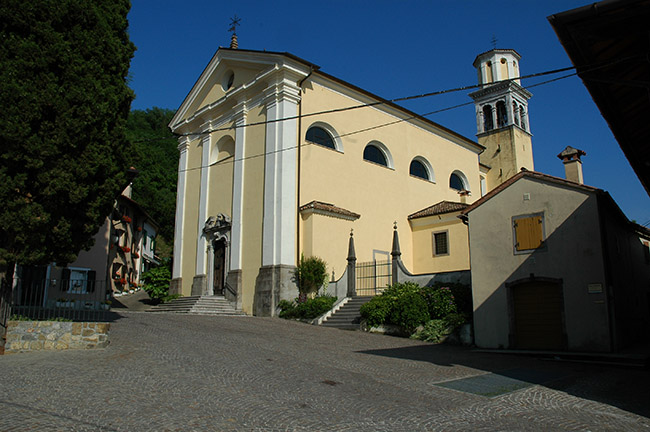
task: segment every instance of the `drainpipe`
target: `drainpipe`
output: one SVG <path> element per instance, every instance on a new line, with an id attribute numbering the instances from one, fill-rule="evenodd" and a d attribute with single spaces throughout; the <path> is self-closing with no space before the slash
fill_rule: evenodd
<path id="1" fill-rule="evenodd" d="M 300 80 L 297 84 L 300 90 L 300 99 L 298 102 L 298 138 L 297 155 L 298 159 L 297 166 L 297 206 L 296 210 L 297 214 L 297 222 L 296 227 L 297 231 L 296 236 L 296 251 L 300 251 L 300 231 L 301 226 L 300 221 L 301 175 L 301 144 L 302 134 L 301 130 L 302 118 L 302 85 L 313 73 L 314 67 L 310 65 L 310 70 L 307 76 Z M 300 257 L 298 253 L 296 255 L 296 265 L 300 265 Z"/>

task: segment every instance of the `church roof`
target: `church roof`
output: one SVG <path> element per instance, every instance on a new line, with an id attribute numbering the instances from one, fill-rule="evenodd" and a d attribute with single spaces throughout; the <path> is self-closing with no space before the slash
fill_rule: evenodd
<path id="1" fill-rule="evenodd" d="M 456 202 L 446 201 L 442 201 L 438 203 L 419 211 L 408 216 L 409 221 L 410 220 L 430 216 L 438 215 L 460 211 L 468 207 L 468 204 Z"/>
<path id="2" fill-rule="evenodd" d="M 214 69 L 214 65 L 220 60 L 223 55 L 227 55 L 229 59 L 234 55 L 242 54 L 244 56 L 264 58 L 264 56 L 275 57 L 279 56 L 301 64 L 308 68 L 312 73 L 337 83 L 377 101 L 377 106 L 383 105 L 402 112 L 408 119 L 420 121 L 426 124 L 442 131 L 462 141 L 465 145 L 474 149 L 480 152 L 486 149 L 484 146 L 464 136 L 406 108 L 334 76 L 321 71 L 319 66 L 315 64 L 287 52 L 279 52 L 229 48 L 219 47 L 219 48 L 179 108 L 176 114 L 170 123 L 170 128 L 174 129 L 181 118 L 185 108 L 192 94 L 196 92 L 204 80 L 203 78 L 211 73 Z"/>

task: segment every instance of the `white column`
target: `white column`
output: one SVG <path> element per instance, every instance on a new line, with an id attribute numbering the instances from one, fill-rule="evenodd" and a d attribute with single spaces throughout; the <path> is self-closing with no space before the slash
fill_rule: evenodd
<path id="1" fill-rule="evenodd" d="M 182 264 L 183 250 L 182 246 L 183 240 L 184 215 L 186 184 L 186 179 L 188 163 L 188 151 L 190 143 L 190 138 L 186 136 L 179 138 L 179 144 L 178 148 L 180 153 L 179 161 L 177 187 L 177 196 L 175 222 L 174 241 L 174 252 L 172 278 L 178 278 L 182 276 Z"/>
<path id="2" fill-rule="evenodd" d="M 267 123 L 265 167 L 263 236 L 262 265 L 295 265 L 296 259 L 296 215 L 297 135 L 297 119 Z M 288 82 L 280 82 L 267 90 L 267 97 L 265 101 L 267 109 L 267 121 L 296 116 L 299 97 L 299 88 Z"/>
<path id="3" fill-rule="evenodd" d="M 243 202 L 244 180 L 244 170 L 245 166 L 244 162 L 246 130 L 245 126 L 247 117 L 247 106 L 243 103 L 235 107 L 236 112 L 235 121 L 236 128 L 235 133 L 235 150 L 233 172 L 232 213 L 230 263 L 229 270 L 241 270 L 242 266 L 242 224 Z"/>
<path id="4" fill-rule="evenodd" d="M 212 142 L 210 133 L 203 136 L 201 146 L 202 144 L 201 176 L 198 221 L 197 246 L 197 254 L 195 275 L 205 275 L 207 272 L 207 239 L 203 232 L 204 225 L 208 217 L 209 177 L 209 171 L 210 153 Z M 211 130 L 211 123 L 209 122 L 202 128 L 204 132 Z"/>

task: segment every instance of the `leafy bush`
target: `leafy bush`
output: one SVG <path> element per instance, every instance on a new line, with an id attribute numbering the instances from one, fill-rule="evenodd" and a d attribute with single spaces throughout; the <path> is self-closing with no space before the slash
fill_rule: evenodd
<path id="1" fill-rule="evenodd" d="M 161 266 L 149 270 L 143 274 L 141 279 L 144 283 L 144 289 L 152 300 L 156 303 L 164 302 L 166 298 L 170 298 L 168 292 L 171 279 L 171 272 L 168 266 Z"/>
<path id="2" fill-rule="evenodd" d="M 393 302 L 389 317 L 389 322 L 399 326 L 410 333 L 418 326 L 430 320 L 427 303 L 420 293 L 412 291 L 406 291 Z"/>
<path id="3" fill-rule="evenodd" d="M 454 296 L 450 288 L 445 286 L 441 287 L 437 287 L 426 287 L 422 288 L 422 293 L 428 305 L 428 309 L 431 319 L 441 319 L 450 314 L 457 312 L 457 308 L 454 300 Z"/>
<path id="4" fill-rule="evenodd" d="M 423 329 L 413 334 L 410 338 L 436 343 L 442 342 L 446 337 L 454 332 L 456 328 L 463 324 L 467 321 L 465 315 L 456 313 L 453 313 L 442 319 L 434 319 L 429 321 L 424 325 Z"/>
<path id="5" fill-rule="evenodd" d="M 421 293 L 422 288 L 418 284 L 410 282 L 394 284 L 390 286 L 380 295 L 375 297 L 361 307 L 360 314 L 370 327 L 377 326 L 384 324 L 392 324 L 397 325 L 410 332 L 415 328 L 429 319 L 429 315 L 427 303 Z"/>
<path id="6" fill-rule="evenodd" d="M 327 265 L 325 261 L 318 257 L 313 256 L 306 259 L 303 254 L 300 260 L 300 262 L 295 271 L 295 281 L 301 295 L 300 300 L 304 299 L 308 295 L 315 295 L 321 287 L 325 285 L 328 281 Z"/>
<path id="7" fill-rule="evenodd" d="M 313 319 L 323 314 L 332 308 L 337 299 L 337 297 L 326 295 L 318 296 L 312 299 L 308 299 L 303 302 L 298 302 L 298 299 L 291 301 L 283 300 L 279 302 L 278 306 L 281 310 L 279 317 L 287 319 Z"/>
<path id="8" fill-rule="evenodd" d="M 382 294 L 374 297 L 368 302 L 361 306 L 360 311 L 361 317 L 366 320 L 367 324 L 371 327 L 379 326 L 387 322 L 391 309 L 392 302 L 390 298 Z"/>
<path id="9" fill-rule="evenodd" d="M 392 284 L 380 295 L 373 298 L 360 309 L 361 315 L 370 327 L 386 324 L 398 325 L 407 331 L 411 332 L 420 325 L 432 319 L 444 319 L 457 313 L 458 309 L 455 302 L 455 297 L 451 287 L 438 284 L 432 287 L 421 287 L 417 284 L 412 282 Z M 457 284 L 444 284 L 449 285 L 462 292 L 461 288 L 467 288 L 463 285 Z"/>

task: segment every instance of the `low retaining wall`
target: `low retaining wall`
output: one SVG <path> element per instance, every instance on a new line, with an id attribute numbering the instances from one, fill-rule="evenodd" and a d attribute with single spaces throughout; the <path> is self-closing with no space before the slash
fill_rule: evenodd
<path id="1" fill-rule="evenodd" d="M 82 349 L 105 348 L 109 343 L 110 323 L 87 322 L 28 321 L 8 321 L 6 337 L 5 354 L 33 351 L 49 350 Z"/>

